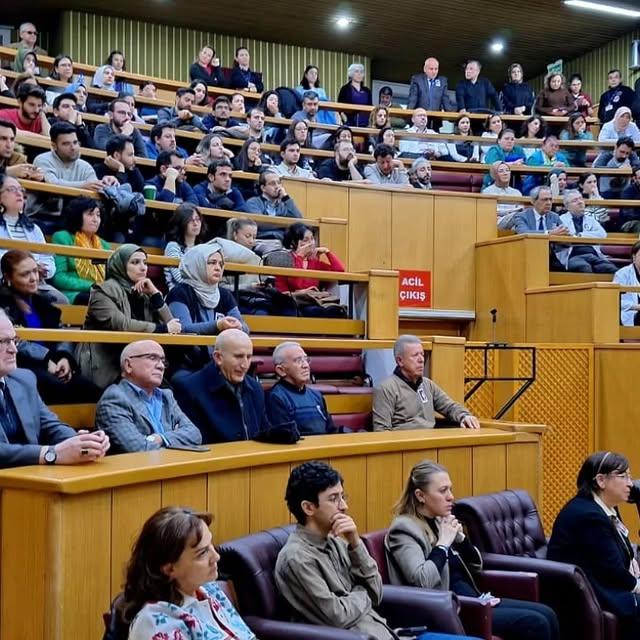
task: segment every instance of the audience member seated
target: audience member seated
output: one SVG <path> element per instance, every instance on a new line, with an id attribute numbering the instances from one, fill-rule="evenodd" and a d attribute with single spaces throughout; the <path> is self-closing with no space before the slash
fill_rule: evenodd
<path id="1" fill-rule="evenodd" d="M 92 87 L 106 91 L 115 92 L 115 69 L 110 65 L 104 65 L 97 68 L 92 81 Z M 107 98 L 90 93 L 87 102 L 87 111 L 99 115 L 105 115 L 109 104 L 108 98 Z"/>
<path id="2" fill-rule="evenodd" d="M 167 333 L 176 334 L 181 332 L 180 321 L 173 317 L 160 292 L 147 276 L 147 255 L 143 249 L 133 244 L 123 244 L 112 253 L 107 262 L 104 282 L 95 284 L 91 291 L 84 328 L 88 330 L 144 332 L 148 333 Z M 121 349 L 116 345 L 93 342 L 79 345 L 77 357 L 83 373 L 97 384 L 100 388 L 104 388 L 115 381 L 120 372 L 119 359 Z"/>
<path id="3" fill-rule="evenodd" d="M 245 205 L 245 211 L 249 213 L 260 214 L 267 216 L 274 216 L 294 218 L 303 218 L 302 213 L 298 208 L 294 201 L 287 193 L 282 183 L 279 175 L 270 168 L 260 173 L 258 180 L 260 195 L 250 198 Z M 284 234 L 282 227 L 276 227 L 266 224 L 260 224 L 258 233 L 258 237 L 262 239 L 282 239 Z"/>
<path id="4" fill-rule="evenodd" d="M 194 188 L 195 195 L 200 206 L 229 211 L 246 211 L 246 204 L 244 198 L 239 189 L 232 185 L 232 176 L 233 168 L 231 163 L 227 158 L 211 162 L 207 170 L 207 180 L 200 183 Z M 224 221 L 212 219 L 213 229 L 213 235 L 220 235 L 219 230 L 225 225 Z"/>
<path id="5" fill-rule="evenodd" d="M 153 100 L 157 100 L 157 90 L 153 82 L 148 80 L 142 82 L 137 95 L 140 97 Z M 140 115 L 145 121 L 149 119 L 150 120 L 156 121 L 157 117 L 158 107 L 157 107 L 142 103 L 140 107 Z"/>
<path id="6" fill-rule="evenodd" d="M 282 118 L 284 117 L 280 110 L 280 101 L 278 93 L 274 89 L 263 93 L 257 107 L 263 110 L 265 118 Z M 265 142 L 272 144 L 280 144 L 286 133 L 286 127 L 282 125 L 270 124 L 266 124 L 264 136 Z"/>
<path id="7" fill-rule="evenodd" d="M 562 168 L 552 168 L 544 179 L 543 185 L 550 187 L 554 198 L 561 197 L 563 196 L 568 184 L 568 176 L 566 170 Z M 559 212 L 563 208 L 559 205 L 554 207 L 554 211 Z"/>
<path id="8" fill-rule="evenodd" d="M 378 96 L 378 104 L 387 108 L 388 109 L 402 109 L 401 105 L 393 102 L 393 91 L 391 87 L 386 84 L 379 89 Z M 404 128 L 406 124 L 404 117 L 390 116 L 388 127 Z"/>
<path id="9" fill-rule="evenodd" d="M 18 103 L 18 108 L 10 108 L 0 109 L 0 119 L 12 122 L 21 133 L 49 135 L 50 126 L 46 117 L 45 108 L 46 102 L 45 93 L 40 87 L 29 84 L 23 84 L 18 91 L 16 95 Z"/>
<path id="10" fill-rule="evenodd" d="M 156 167 L 158 174 L 151 180 L 145 184 L 152 185 L 156 188 L 156 193 L 153 199 L 158 201 L 178 203 L 187 202 L 198 204 L 198 199 L 192 188 L 186 180 L 185 161 L 183 157 L 176 151 L 163 151 L 156 157 Z"/>
<path id="11" fill-rule="evenodd" d="M 248 91 L 254 93 L 260 93 L 264 91 L 264 87 L 261 73 L 251 70 L 250 65 L 250 55 L 248 50 L 245 46 L 241 46 L 236 49 L 234 59 L 234 65 L 229 85 L 230 89 L 239 89 Z"/>
<path id="12" fill-rule="evenodd" d="M 255 636 L 241 618 L 220 587 L 216 584 L 218 555 L 213 544 L 209 527 L 213 519 L 210 513 L 197 512 L 185 507 L 165 507 L 147 519 L 135 544 L 128 564 L 124 592 L 124 622 L 130 624 L 128 640 L 179 639 L 185 631 L 190 638 L 232 638 L 236 640 L 256 640 Z"/>
<path id="13" fill-rule="evenodd" d="M 451 101 L 449 97 L 448 82 L 446 77 L 439 75 L 439 62 L 436 58 L 430 57 L 424 61 L 423 73 L 416 74 L 411 77 L 407 109 L 421 108 L 430 111 L 445 111 L 450 112 L 455 111 L 455 106 Z"/>
<path id="14" fill-rule="evenodd" d="M 195 95 L 194 106 L 203 107 L 203 108 L 208 107 L 210 103 L 208 97 L 208 92 L 206 83 L 200 80 L 195 80 L 190 83 L 189 88 L 193 89 Z"/>
<path id="15" fill-rule="evenodd" d="M 195 153 L 193 157 L 195 164 L 208 167 L 211 162 L 215 160 L 227 159 L 232 160 L 234 156 L 233 152 L 223 146 L 223 140 L 221 135 L 211 133 L 204 136 L 197 145 Z M 196 157 L 200 159 L 197 162 Z"/>
<path id="16" fill-rule="evenodd" d="M 136 165 L 136 155 L 133 140 L 127 136 L 122 134 L 118 134 L 110 138 L 107 142 L 105 150 L 106 154 L 104 159 L 101 163 L 94 165 L 94 169 L 98 178 L 102 179 L 106 176 L 111 176 L 117 180 L 120 185 L 130 184 L 132 192 L 141 193 L 143 192 L 145 181 L 143 175 Z"/>
<path id="17" fill-rule="evenodd" d="M 613 283 L 626 286 L 640 287 L 640 242 L 636 242 L 631 248 L 631 264 L 621 268 L 614 274 Z M 640 326 L 640 297 L 637 292 L 623 292 L 620 298 L 621 318 L 621 324 L 624 326 Z"/>
<path id="18" fill-rule="evenodd" d="M 456 89 L 456 99 L 457 107 L 460 112 L 485 112 L 491 109 L 498 112 L 502 112 L 502 102 L 492 83 L 485 77 L 479 78 L 482 66 L 478 60 L 467 60 L 465 67 L 465 79 L 458 82 Z"/>
<path id="19" fill-rule="evenodd" d="M 46 50 L 37 45 L 38 33 L 36 26 L 32 23 L 26 22 L 20 25 L 18 29 L 19 40 L 16 42 L 10 43 L 5 46 L 15 49 L 24 49 L 34 51 L 39 55 L 48 55 Z"/>
<path id="20" fill-rule="evenodd" d="M 285 498 L 289 511 L 296 519 L 297 525 L 278 555 L 274 576 L 278 589 L 299 618 L 306 622 L 358 632 L 376 640 L 390 640 L 399 637 L 376 610 L 383 598 L 382 581 L 376 563 L 369 554 L 359 536 L 356 524 L 347 513 L 348 509 L 342 476 L 325 462 L 310 461 L 293 468 L 287 484 Z M 417 640 L 453 640 L 462 636 L 427 632 L 420 635 Z"/>
<path id="21" fill-rule="evenodd" d="M 278 291 L 290 294 L 296 301 L 300 315 L 308 317 L 345 317 L 345 310 L 334 293 L 326 289 L 326 283 L 313 278 L 276 276 L 275 286 Z M 293 267 L 297 269 L 341 272 L 345 271 L 344 265 L 337 256 L 325 247 L 317 247 L 313 231 L 302 223 L 294 223 L 286 231 L 283 241 L 283 246 L 291 252 Z M 319 260 L 324 255 L 327 261 Z"/>
<path id="22" fill-rule="evenodd" d="M 470 141 L 455 141 L 447 144 L 448 154 L 455 162 L 479 162 L 480 150 L 477 144 Z M 459 136 L 467 137 L 472 135 L 471 119 L 466 114 L 462 114 L 458 119 L 455 126 L 454 133 Z"/>
<path id="23" fill-rule="evenodd" d="M 125 91 L 120 91 L 117 96 L 118 99 L 123 100 L 128 104 L 131 110 L 132 116 L 132 122 L 135 124 L 145 124 L 146 121 L 139 115 L 138 109 L 136 105 L 136 99 L 134 93 Z"/>
<path id="24" fill-rule="evenodd" d="M 274 171 L 283 177 L 294 178 L 304 178 L 311 179 L 315 178 L 314 172 L 309 169 L 304 169 L 299 166 L 300 155 L 300 145 L 295 139 L 286 138 L 280 145 L 280 151 L 281 163 L 274 166 Z"/>
<path id="25" fill-rule="evenodd" d="M 596 175 L 591 173 L 583 173 L 578 178 L 578 182 L 577 187 L 582 194 L 585 200 L 603 200 L 598 189 L 598 180 Z M 603 223 L 609 221 L 609 210 L 605 207 L 600 207 L 591 205 L 586 208 L 585 215 L 594 217 L 598 222 Z"/>
<path id="26" fill-rule="evenodd" d="M 416 158 L 408 171 L 409 183 L 412 187 L 423 190 L 431 190 L 433 187 L 431 183 L 432 169 L 430 161 L 425 158 Z"/>
<path id="27" fill-rule="evenodd" d="M 368 125 L 368 129 L 374 129 L 378 132 L 369 136 L 368 141 L 368 150 L 372 153 L 373 149 L 377 143 L 377 138 L 380 131 L 389 127 L 389 112 L 387 107 L 380 105 L 376 105 L 370 113 Z"/>
<path id="28" fill-rule="evenodd" d="M 526 140 L 542 140 L 546 135 L 546 125 L 543 118 L 536 115 L 534 115 L 529 117 L 526 121 L 522 123 L 519 134 L 518 139 L 525 141 Z M 539 146 L 523 146 L 524 151 L 527 159 L 539 149 Z"/>
<path id="29" fill-rule="evenodd" d="M 261 142 L 266 142 L 265 116 L 264 112 L 261 108 L 255 107 L 247 113 L 247 121 L 236 126 L 229 126 L 226 130 L 227 134 L 233 137 L 241 139 L 255 139 Z"/>
<path id="30" fill-rule="evenodd" d="M 635 165 L 632 169 L 632 175 L 629 183 L 622 192 L 622 200 L 640 200 L 640 165 Z M 620 214 L 621 220 L 623 224 L 628 222 L 640 220 L 640 207 L 626 207 L 621 209 Z"/>
<path id="31" fill-rule="evenodd" d="M 307 123 L 303 120 L 294 120 L 287 130 L 287 138 L 295 139 L 299 143 L 301 150 L 313 148 L 311 142 L 311 131 Z M 306 169 L 313 169 L 314 164 L 314 160 L 312 157 L 305 155 L 301 155 L 300 160 L 300 167 Z"/>
<path id="32" fill-rule="evenodd" d="M 560 150 L 558 138 L 554 135 L 547 135 L 544 139 L 541 147 L 528 158 L 526 164 L 530 166 L 563 167 L 570 166 L 567 156 Z M 542 180 L 539 174 L 530 174 L 525 177 L 522 190 L 525 195 L 528 195 L 534 187 L 541 184 Z"/>
<path id="33" fill-rule="evenodd" d="M 560 216 L 561 222 L 571 236 L 584 237 L 605 238 L 608 234 L 594 217 L 585 215 L 586 209 L 584 200 L 580 192 L 576 190 L 566 190 L 563 196 L 563 201 L 567 212 Z M 569 272 L 594 273 L 614 273 L 617 268 L 613 262 L 604 255 L 599 245 L 569 245 L 566 251 L 566 264 L 563 257 L 563 263 Z"/>
<path id="34" fill-rule="evenodd" d="M 88 97 L 88 91 L 86 87 L 82 84 L 77 84 L 73 93 L 75 96 L 77 101 L 76 108 L 79 112 L 83 113 L 87 112 L 86 104 Z"/>
<path id="35" fill-rule="evenodd" d="M 411 468 L 404 492 L 395 506 L 395 517 L 385 537 L 385 546 L 391 583 L 429 589 L 450 590 L 459 595 L 483 599 L 486 595 L 479 591 L 473 580 L 473 573 L 482 567 L 482 559 L 478 550 L 464 533 L 462 525 L 452 514 L 453 503 L 452 482 L 445 467 L 429 460 L 423 460 Z M 551 608 L 541 603 L 509 598 L 495 598 L 491 610 L 492 633 L 506 640 L 558 640 L 560 636 L 558 619 Z"/>
<path id="36" fill-rule="evenodd" d="M 603 125 L 598 136 L 598 141 L 606 141 L 610 140 L 615 141 L 623 137 L 630 137 L 636 143 L 640 143 L 640 130 L 632 120 L 632 111 L 627 107 L 621 107 L 616 110 L 613 119 Z"/>
<path id="37" fill-rule="evenodd" d="M 564 75 L 560 73 L 549 73 L 545 79 L 544 86 L 541 92 L 537 95 L 534 108 L 537 113 L 548 116 L 566 116 L 571 114 L 577 109 L 575 100 L 566 87 L 566 81 Z"/>
<path id="38" fill-rule="evenodd" d="M 453 400 L 431 380 L 424 376 L 425 359 L 423 346 L 419 338 L 413 335 L 401 335 L 396 341 L 393 348 L 394 357 L 397 365 L 393 374 L 374 389 L 373 398 L 373 431 L 433 428 L 435 424 L 435 411 L 443 414 L 448 421 L 458 424 L 463 428 L 480 429 L 479 421 L 462 405 Z"/>
<path id="39" fill-rule="evenodd" d="M 347 141 L 337 141 L 334 146 L 334 158 L 325 160 L 318 166 L 318 178 L 338 182 L 346 181 L 359 182 L 364 180 L 358 168 L 358 163 L 355 150 L 353 144 Z"/>
<path id="40" fill-rule="evenodd" d="M 242 126 L 242 122 L 230 116 L 231 108 L 229 100 L 226 96 L 218 96 L 213 103 L 213 114 L 206 115 L 203 119 L 203 124 L 212 132 L 216 132 L 223 133 L 227 129 L 233 127 Z"/>
<path id="41" fill-rule="evenodd" d="M 251 173 L 259 174 L 267 167 L 272 166 L 272 159 L 261 151 L 261 144 L 258 139 L 250 137 L 244 143 L 234 160 L 235 168 L 240 171 Z"/>
<path id="42" fill-rule="evenodd" d="M 180 260 L 180 272 L 182 280 L 169 291 L 166 300 L 172 315 L 180 321 L 184 333 L 200 335 L 216 335 L 227 329 L 237 329 L 249 333 L 248 327 L 243 321 L 235 299 L 230 290 L 219 286 L 224 270 L 224 258 L 221 245 L 214 241 L 191 247 Z M 181 369 L 196 371 L 204 367 L 210 361 L 212 348 L 201 346 L 190 349 L 181 347 Z"/>
<path id="43" fill-rule="evenodd" d="M 41 77 L 41 71 L 36 51 L 30 50 L 31 49 L 19 48 L 16 54 L 14 64 L 14 70 L 18 73 L 23 73 L 25 72 L 30 73 L 35 77 Z"/>
<path id="44" fill-rule="evenodd" d="M 57 122 L 68 122 L 75 127 L 76 132 L 80 146 L 84 148 L 95 148 L 94 141 L 88 127 L 83 121 L 81 112 L 77 108 L 77 99 L 74 93 L 65 93 L 57 96 L 53 101 L 52 107 L 53 117 L 49 124 L 54 124 Z"/>
<path id="45" fill-rule="evenodd" d="M 80 145 L 74 125 L 67 122 L 58 122 L 51 127 L 50 134 L 52 151 L 42 153 L 34 158 L 34 167 L 40 170 L 44 176 L 44 182 L 64 187 L 73 187 L 99 191 L 105 186 L 116 186 L 119 182 L 113 177 L 108 175 L 99 180 L 93 168 L 88 162 L 80 158 Z"/>
<path id="46" fill-rule="evenodd" d="M 407 138 L 403 137 L 400 141 L 399 148 L 401 157 L 411 158 L 424 157 L 437 160 L 451 160 L 446 143 L 436 141 L 432 139 L 417 138 L 413 139 L 409 135 Z M 412 115 L 412 126 L 407 128 L 404 133 L 430 134 L 434 135 L 437 133 L 432 129 L 428 128 L 428 121 L 427 112 L 421 108 L 417 108 Z"/>
<path id="47" fill-rule="evenodd" d="M 482 193 L 491 195 L 502 196 L 512 196 L 521 197 L 522 195 L 520 191 L 510 186 L 511 170 L 509 164 L 499 160 L 491 164 L 490 171 L 490 177 L 491 181 L 490 185 L 482 189 Z M 498 229 L 513 229 L 515 214 L 523 209 L 522 205 L 518 203 L 497 202 Z"/>
<path id="48" fill-rule="evenodd" d="M 109 447 L 109 438 L 101 431 L 77 434 L 74 430 L 61 422 L 45 405 L 37 391 L 35 375 L 30 371 L 16 368 L 19 342 L 13 324 L 4 312 L 0 310 L 0 427 L 0 464 L 1 468 L 41 464 L 75 464 L 92 462 L 104 456 Z"/>
<path id="49" fill-rule="evenodd" d="M 508 69 L 508 76 L 509 80 L 504 86 L 501 95 L 505 114 L 526 115 L 531 113 L 534 102 L 534 94 L 529 84 L 524 81 L 524 72 L 522 66 L 518 63 L 512 63 Z"/>
<path id="50" fill-rule="evenodd" d="M 208 133 L 208 129 L 203 123 L 201 118 L 193 113 L 192 109 L 195 99 L 195 93 L 193 89 L 189 88 L 181 88 L 176 91 L 175 106 L 161 108 L 158 112 L 158 124 L 168 123 L 172 125 L 177 129 L 189 131 L 194 131 L 199 130 Z"/>
<path id="51" fill-rule="evenodd" d="M 609 151 L 602 151 L 593 162 L 593 168 L 613 168 L 618 169 L 626 167 L 631 167 L 633 158 L 635 162 L 638 158 L 634 152 L 635 146 L 634 141 L 630 138 L 626 137 L 618 138 L 613 152 Z M 629 176 L 625 175 L 619 176 L 601 176 L 599 190 L 604 199 L 620 199 L 624 190 L 628 185 L 630 181 Z"/>
<path id="52" fill-rule="evenodd" d="M 27 157 L 21 151 L 21 147 L 16 145 L 16 135 L 17 129 L 13 122 L 5 120 L 0 120 L 0 173 L 4 173 L 8 176 L 20 179 L 27 179 L 37 181 L 43 181 L 44 177 L 42 172 L 27 162 Z"/>
<path id="53" fill-rule="evenodd" d="M 482 161 L 486 164 L 492 165 L 498 161 L 511 165 L 523 165 L 526 161 L 526 156 L 525 151 L 522 147 L 515 144 L 516 140 L 514 131 L 505 127 L 498 135 L 497 140 L 497 144 L 489 148 Z M 488 186 L 490 178 L 485 176 L 483 184 Z"/>
<path id="54" fill-rule="evenodd" d="M 171 390 L 161 388 L 167 363 L 162 347 L 154 340 L 141 340 L 126 345 L 120 357 L 121 381 L 106 388 L 96 407 L 96 427 L 103 430 L 110 438 L 112 453 L 125 453 L 150 450 L 166 447 L 199 445 L 202 440 L 201 433 L 182 411 L 175 399 Z"/>
<path id="55" fill-rule="evenodd" d="M 0 238 L 5 238 L 30 242 L 34 242 L 44 245 L 46 241 L 41 229 L 25 211 L 26 192 L 16 179 L 0 172 Z M 45 254 L 35 254 L 41 281 L 38 288 L 39 293 L 56 302 L 64 304 L 68 302 L 65 296 L 51 285 L 47 284 L 45 280 L 54 277 L 56 270 L 56 266 L 53 256 Z M 5 253 L 6 249 L 0 249 L 0 257 Z"/>
<path id="56" fill-rule="evenodd" d="M 246 113 L 247 110 L 245 104 L 244 96 L 240 93 L 235 93 L 231 95 L 230 103 L 232 112 L 242 114 Z"/>
<path id="57" fill-rule="evenodd" d="M 4 97 L 15 98 L 21 87 L 26 85 L 36 87 L 40 86 L 37 79 L 31 72 L 24 72 L 17 75 L 13 81 L 11 89 L 8 88 L 4 76 L 1 76 L 4 82 L 0 82 L 3 86 L 3 89 L 1 95 Z"/>
<path id="58" fill-rule="evenodd" d="M 225 87 L 226 83 L 222 71 L 219 57 L 217 56 L 214 48 L 207 44 L 200 49 L 196 59 L 189 69 L 189 77 L 191 81 L 200 81 L 204 82 L 206 86 Z"/>
<path id="59" fill-rule="evenodd" d="M 348 82 L 340 88 L 337 100 L 340 103 L 350 104 L 360 106 L 372 105 L 372 94 L 370 89 L 364 85 L 365 74 L 365 70 L 363 65 L 359 63 L 353 63 L 348 68 L 347 72 Z M 363 111 L 350 111 L 343 115 L 343 119 L 346 124 L 351 127 L 366 127 L 368 123 L 368 113 Z"/>
<path id="60" fill-rule="evenodd" d="M 33 329 L 61 329 L 61 311 L 49 298 L 38 293 L 39 276 L 37 263 L 29 252 L 18 250 L 10 250 L 3 255 L 0 264 L 3 285 L 0 289 L 0 306 L 15 325 Z M 22 341 L 18 348 L 18 365 L 33 372 L 36 376 L 39 393 L 45 403 L 65 404 L 75 402 L 81 397 L 88 402 L 96 402 L 99 396 L 99 390 L 88 380 L 78 374 L 78 366 L 72 354 L 73 346 L 66 343 L 54 343 L 26 342 Z"/>
<path id="61" fill-rule="evenodd" d="M 46 101 L 51 103 L 57 95 L 68 92 L 75 93 L 78 84 L 84 84 L 84 77 L 81 75 L 76 83 L 73 80 L 74 71 L 73 66 L 73 61 L 71 57 L 65 54 L 60 54 L 55 57 L 50 75 L 50 79 L 69 84 L 69 87 L 59 86 L 49 86 L 46 92 Z"/>
<path id="62" fill-rule="evenodd" d="M 499 114 L 492 114 L 486 117 L 484 124 L 484 130 L 481 135 L 481 137 L 497 140 L 500 134 L 505 128 L 502 118 Z M 484 162 L 484 157 L 492 146 L 492 144 L 490 143 L 481 146 L 480 148 L 482 161 Z"/>
<path id="63" fill-rule="evenodd" d="M 161 124 L 157 124 L 153 126 L 150 132 L 149 138 L 145 143 L 145 156 L 151 159 L 157 159 L 159 153 L 166 151 L 177 151 L 183 158 L 188 159 L 188 153 L 182 148 L 177 145 L 175 134 L 175 127 L 171 124 L 166 122 Z"/>
<path id="64" fill-rule="evenodd" d="M 582 114 L 585 118 L 594 116 L 594 110 L 592 107 L 593 101 L 590 95 L 583 91 L 583 84 L 582 75 L 575 73 L 569 77 L 569 90 L 576 104 L 577 111 Z"/>
<path id="65" fill-rule="evenodd" d="M 629 532 L 620 517 L 619 507 L 627 501 L 633 483 L 627 458 L 619 453 L 608 451 L 599 451 L 589 456 L 582 465 L 577 478 L 577 495 L 562 508 L 555 521 L 547 549 L 547 559 L 576 565 L 584 571 L 602 607 L 617 616 L 621 640 L 634 640 L 640 636 L 640 571 L 633 547 L 629 539 Z"/>
<path id="66" fill-rule="evenodd" d="M 621 107 L 626 107 L 630 108 L 635 120 L 640 116 L 640 111 L 633 112 L 638 98 L 633 89 L 623 84 L 621 71 L 618 69 L 612 69 L 608 74 L 608 82 L 609 88 L 599 97 L 598 118 L 602 125 L 612 120 L 617 110 Z"/>
<path id="67" fill-rule="evenodd" d="M 97 235 L 101 225 L 101 211 L 99 202 L 91 198 L 79 197 L 68 202 L 63 211 L 63 216 L 65 229 L 55 232 L 51 239 L 52 243 L 62 245 L 79 247 L 89 249 L 110 250 L 110 245 Z M 87 305 L 92 284 L 105 282 L 105 265 L 89 258 L 82 258 L 63 255 L 55 255 L 55 274 L 52 279 L 52 283 L 68 300 L 72 304 Z"/>
<path id="68" fill-rule="evenodd" d="M 248 335 L 239 329 L 226 329 L 217 336 L 213 352 L 213 361 L 198 372 L 176 377 L 173 384 L 179 404 L 201 431 L 204 443 L 213 443 L 249 440 L 268 430 L 270 426 L 266 415 L 264 393 L 260 384 L 248 374 L 253 352 L 253 345 Z"/>
<path id="69" fill-rule="evenodd" d="M 132 122 L 132 113 L 131 108 L 128 103 L 122 99 L 115 99 L 109 103 L 107 112 L 110 122 L 97 125 L 94 134 L 94 141 L 97 148 L 105 150 L 109 140 L 116 135 L 124 135 L 130 138 L 134 146 L 136 156 L 141 157 L 146 157 L 146 152 L 145 143 L 138 129 L 135 128 Z"/>
<path id="70" fill-rule="evenodd" d="M 381 130 L 378 134 L 376 145 L 383 144 L 390 146 L 394 149 L 394 158 L 398 157 L 400 152 L 399 153 L 398 143 L 397 145 L 395 132 L 392 128 L 388 127 Z M 375 146 L 372 152 L 372 156 L 375 150 Z"/>
<path id="71" fill-rule="evenodd" d="M 330 101 L 325 90 L 321 86 L 318 66 L 312 65 L 307 65 L 304 71 L 299 86 L 295 89 L 301 99 L 307 91 L 313 91 L 317 95 L 320 102 L 326 102 Z M 340 119 L 337 112 L 327 109 L 319 109 L 317 115 L 317 122 L 324 124 L 340 124 Z"/>
<path id="72" fill-rule="evenodd" d="M 286 341 L 275 347 L 272 357 L 278 381 L 269 392 L 267 399 L 267 411 L 271 424 L 283 424 L 293 421 L 302 436 L 331 433 L 337 430 L 321 393 L 307 386 L 311 379 L 310 359 L 300 345 L 296 342 Z"/>
<path id="73" fill-rule="evenodd" d="M 164 250 L 164 256 L 181 259 L 189 249 L 203 242 L 207 235 L 207 227 L 197 207 L 191 203 L 183 203 L 176 208 L 168 222 L 166 236 L 167 243 Z M 165 281 L 169 290 L 182 281 L 182 276 L 179 267 L 164 267 Z"/>
<path id="74" fill-rule="evenodd" d="M 593 135 L 587 129 L 585 117 L 581 112 L 574 112 L 569 118 L 566 126 L 560 133 L 560 140 L 585 141 L 593 141 Z M 587 148 L 568 147 L 564 151 L 571 166 L 582 167 L 586 167 L 586 160 Z"/>
<path id="75" fill-rule="evenodd" d="M 304 93 L 302 101 L 302 109 L 296 112 L 291 116 L 292 120 L 304 120 L 310 123 L 318 123 L 317 115 L 318 113 L 319 99 L 318 95 L 313 91 L 308 91 Z M 324 130 L 317 128 L 311 128 L 310 141 L 312 147 L 319 149 L 323 148 L 327 144 L 331 134 Z"/>
<path id="76" fill-rule="evenodd" d="M 116 49 L 111 51 L 104 64 L 111 66 L 116 73 L 116 81 L 113 88 L 116 92 L 125 92 L 133 94 L 134 90 L 133 86 L 124 80 L 117 80 L 117 74 L 121 72 L 126 72 L 126 62 L 124 54 L 121 50 Z"/>
<path id="77" fill-rule="evenodd" d="M 409 182 L 408 176 L 402 160 L 394 159 L 394 148 L 384 144 L 380 144 L 375 147 L 374 154 L 375 163 L 366 165 L 364 169 L 364 178 L 373 184 L 385 186 L 407 186 Z"/>

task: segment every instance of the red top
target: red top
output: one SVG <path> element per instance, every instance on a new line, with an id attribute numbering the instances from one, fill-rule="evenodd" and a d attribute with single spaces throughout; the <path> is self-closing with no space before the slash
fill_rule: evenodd
<path id="1" fill-rule="evenodd" d="M 19 109 L 14 108 L 0 110 L 0 118 L 14 123 L 18 130 L 26 131 L 38 134 L 42 134 L 42 122 L 40 117 L 38 117 L 34 120 L 25 122 L 19 117 Z"/>
<path id="2" fill-rule="evenodd" d="M 329 261 L 329 264 L 316 258 L 309 258 L 306 266 L 304 266 L 302 257 L 292 252 L 293 263 L 293 267 L 297 269 L 301 269 L 344 272 L 345 268 L 340 259 L 331 252 L 326 253 L 325 255 Z M 319 287 L 320 280 L 308 278 L 276 276 L 275 283 L 276 289 L 281 292 L 292 292 L 312 287 Z"/>

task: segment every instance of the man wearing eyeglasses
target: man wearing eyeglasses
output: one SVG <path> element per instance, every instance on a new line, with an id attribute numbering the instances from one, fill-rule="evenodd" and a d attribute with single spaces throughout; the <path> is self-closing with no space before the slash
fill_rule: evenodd
<path id="1" fill-rule="evenodd" d="M 321 393 L 307 386 L 311 378 L 310 359 L 300 345 L 296 342 L 287 341 L 280 344 L 273 350 L 273 361 L 279 380 L 269 393 L 267 401 L 267 408 L 270 424 L 283 424 L 294 421 L 301 435 L 314 435 L 335 432 L 336 428 L 329 413 L 324 399 Z"/>
<path id="2" fill-rule="evenodd" d="M 19 342 L 13 325 L 4 312 L 0 310 L 0 468 L 41 464 L 73 464 L 91 462 L 103 457 L 109 448 L 109 437 L 101 431 L 78 433 L 63 423 L 44 404 L 37 391 L 35 374 L 27 370 L 17 368 L 17 347 Z"/>
<path id="3" fill-rule="evenodd" d="M 18 31 L 20 39 L 19 41 L 9 44 L 8 47 L 16 49 L 24 48 L 35 52 L 37 56 L 44 56 L 48 55 L 46 50 L 38 46 L 37 45 L 38 31 L 34 24 L 29 22 L 27 22 L 20 25 Z"/>
<path id="4" fill-rule="evenodd" d="M 192 446 L 201 444 L 202 438 L 200 431 L 180 409 L 170 389 L 159 389 L 163 381 L 166 367 L 165 355 L 161 346 L 153 340 L 141 340 L 128 345 L 123 349 L 120 359 L 122 380 L 109 386 L 98 403 L 96 413 L 96 426 L 104 430 L 110 437 L 114 453 L 120 453 L 150 450 L 168 446 Z"/>

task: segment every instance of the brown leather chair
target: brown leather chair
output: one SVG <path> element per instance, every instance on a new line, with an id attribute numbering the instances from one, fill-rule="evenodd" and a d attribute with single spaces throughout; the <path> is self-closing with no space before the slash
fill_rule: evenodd
<path id="1" fill-rule="evenodd" d="M 294 527 L 281 527 L 264 531 L 225 543 L 220 548 L 221 559 L 219 565 L 221 572 L 232 579 L 239 601 L 239 609 L 244 619 L 261 640 L 266 637 L 265 631 L 277 627 L 283 630 L 279 638 L 295 638 L 337 640 L 368 638 L 367 634 L 322 626 L 289 622 L 293 616 L 293 612 L 277 590 L 274 577 L 275 565 L 278 554 Z M 385 586 L 382 603 L 378 610 L 388 621 L 392 627 L 427 626 L 433 630 L 464 636 L 464 629 L 457 615 L 457 604 L 455 596 L 448 592 L 427 591 L 423 590 L 418 594 L 414 588 Z"/>
<path id="2" fill-rule="evenodd" d="M 536 575 L 532 573 L 482 570 L 474 573 L 474 579 L 482 591 L 489 591 L 498 597 L 507 597 L 533 601 L 538 601 L 538 580 Z M 464 628 L 467 633 L 488 640 L 501 640 L 498 636 L 492 635 L 492 609 L 490 605 L 475 598 L 463 596 L 456 596 L 459 603 L 459 616 Z M 377 563 L 384 584 L 389 584 L 390 580 L 384 542 L 387 529 L 360 534 L 362 539 L 370 554 Z M 430 591 L 421 588 L 420 591 Z"/>
<path id="3" fill-rule="evenodd" d="M 470 537 L 482 553 L 484 567 L 491 569 L 535 571 L 539 576 L 541 601 L 554 609 L 558 616 L 563 637 L 568 640 L 615 640 L 617 636 L 617 619 L 613 614 L 602 610 L 591 586 L 582 570 L 574 565 L 546 560 L 546 548 L 547 544 L 537 508 L 530 495 L 522 490 L 509 490 L 500 492 L 457 500 L 454 509 L 454 514 L 465 526 Z"/>

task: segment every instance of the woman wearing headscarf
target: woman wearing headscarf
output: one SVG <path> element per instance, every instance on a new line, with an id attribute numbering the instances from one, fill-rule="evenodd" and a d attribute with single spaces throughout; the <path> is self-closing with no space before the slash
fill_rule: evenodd
<path id="1" fill-rule="evenodd" d="M 640 130 L 637 125 L 633 122 L 631 109 L 624 106 L 617 109 L 612 120 L 604 124 L 598 137 L 598 141 L 604 141 L 611 140 L 616 141 L 622 137 L 631 137 L 635 143 L 640 143 Z"/>
<path id="2" fill-rule="evenodd" d="M 24 48 L 19 48 L 16 54 L 14 64 L 14 70 L 19 73 L 28 72 L 35 76 L 39 76 L 41 75 L 36 51 Z"/>
<path id="3" fill-rule="evenodd" d="M 147 255 L 142 248 L 134 244 L 122 244 L 108 259 L 106 267 L 106 279 L 102 284 L 97 283 L 92 286 L 84 328 L 88 330 L 122 331 L 177 334 L 182 332 L 180 321 L 173 317 L 161 294 L 154 284 L 147 276 Z M 91 378 L 102 389 L 115 381 L 119 374 L 120 368 L 119 364 L 120 346 L 96 343 L 80 345 L 77 358 L 84 374 Z"/>
<path id="4" fill-rule="evenodd" d="M 226 329 L 234 328 L 249 332 L 247 325 L 243 322 L 233 294 L 229 290 L 219 286 L 224 270 L 224 259 L 221 245 L 214 241 L 194 246 L 185 253 L 180 262 L 180 272 L 182 281 L 173 287 L 166 298 L 171 314 L 180 321 L 184 332 L 202 335 L 215 335 Z M 188 353 L 185 349 L 181 367 L 196 371 L 210 362 L 211 355 L 207 347 L 196 347 Z"/>
<path id="5" fill-rule="evenodd" d="M 116 85 L 115 70 L 113 66 L 109 65 L 102 65 L 95 72 L 92 82 L 92 87 L 108 91 L 116 92 Z M 111 99 L 104 97 L 90 94 L 87 103 L 87 111 L 100 115 L 105 115 L 108 108 L 108 105 Z"/>

